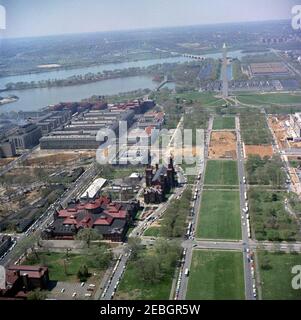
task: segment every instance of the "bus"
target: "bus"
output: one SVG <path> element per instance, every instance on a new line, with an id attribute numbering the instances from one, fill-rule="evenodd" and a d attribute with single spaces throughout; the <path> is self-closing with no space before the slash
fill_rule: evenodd
<path id="1" fill-rule="evenodd" d="M 187 229 L 186 235 L 186 239 L 188 239 L 190 236 L 192 225 L 192 223 L 190 222 Z"/>

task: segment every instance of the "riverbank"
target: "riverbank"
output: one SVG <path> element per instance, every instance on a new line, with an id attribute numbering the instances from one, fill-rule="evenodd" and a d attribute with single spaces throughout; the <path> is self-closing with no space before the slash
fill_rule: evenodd
<path id="1" fill-rule="evenodd" d="M 134 77 L 129 77 L 110 79 L 88 84 L 49 88 L 21 90 L 10 91 L 11 95 L 15 95 L 19 97 L 19 100 L 1 107 L 0 112 L 2 113 L 14 111 L 14 112 L 23 111 L 31 111 L 38 110 L 46 106 L 53 105 L 63 102 L 81 101 L 81 100 L 86 99 L 94 95 L 111 95 L 143 89 L 155 90 L 158 84 L 152 81 L 152 77 L 146 76 L 136 76 Z"/>
<path id="2" fill-rule="evenodd" d="M 101 74 L 91 74 L 76 76 L 64 79 L 59 80 L 55 79 L 50 79 L 45 81 L 33 82 L 24 82 L 12 83 L 8 84 L 7 88 L 0 91 L 0 92 L 19 91 L 27 90 L 32 89 L 38 89 L 49 88 L 62 87 L 82 85 L 109 80 L 120 78 L 120 79 L 129 77 L 142 76 L 147 76 L 147 70 L 136 68 L 138 69 L 132 70 L 125 70 L 107 75 Z"/>
<path id="3" fill-rule="evenodd" d="M 19 97 L 15 96 L 11 96 L 7 97 L 0 97 L 0 106 L 11 103 L 13 103 L 19 100 Z"/>
<path id="4" fill-rule="evenodd" d="M 11 73 L 3 71 L 1 73 L 0 81 L 5 78 L 16 77 L 20 77 L 34 75 L 45 74 L 49 73 L 50 74 L 54 72 L 75 71 L 79 69 L 101 68 L 103 67 L 112 66 L 116 65 L 118 69 L 118 65 L 127 64 L 134 64 L 140 62 L 144 62 L 155 60 L 163 60 L 168 59 L 179 58 L 183 56 L 181 55 L 168 54 L 164 55 L 154 55 L 150 59 L 150 57 L 135 59 L 127 59 L 123 60 L 123 59 L 108 60 L 103 62 L 86 63 L 66 65 L 58 64 L 49 64 L 49 66 L 54 66 L 50 68 L 45 67 L 43 68 L 39 65 L 34 69 L 30 69 L 25 71 L 15 72 L 11 72 Z"/>

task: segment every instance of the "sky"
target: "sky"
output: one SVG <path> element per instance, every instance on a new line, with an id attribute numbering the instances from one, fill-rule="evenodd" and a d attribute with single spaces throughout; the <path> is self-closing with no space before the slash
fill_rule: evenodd
<path id="1" fill-rule="evenodd" d="M 0 4 L 6 8 L 7 27 L 4 33 L 5 37 L 21 37 L 90 32 L 147 28 L 225 23 L 236 22 L 290 19 L 292 6 L 296 4 L 301 4 L 301 0 L 0 0 Z"/>

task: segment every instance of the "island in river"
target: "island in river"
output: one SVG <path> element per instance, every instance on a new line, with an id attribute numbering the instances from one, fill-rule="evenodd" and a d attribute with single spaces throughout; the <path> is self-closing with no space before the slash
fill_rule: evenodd
<path id="1" fill-rule="evenodd" d="M 2 105 L 15 102 L 19 100 L 19 97 L 18 97 L 14 95 L 10 95 L 12 96 L 2 97 L 0 95 L 0 105 Z"/>

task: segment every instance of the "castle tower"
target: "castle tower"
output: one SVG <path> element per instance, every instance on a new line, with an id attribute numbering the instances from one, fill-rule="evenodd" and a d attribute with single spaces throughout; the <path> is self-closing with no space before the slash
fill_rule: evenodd
<path id="1" fill-rule="evenodd" d="M 148 166 L 145 171 L 146 179 L 146 185 L 147 187 L 151 187 L 152 183 L 153 175 L 153 168 L 150 166 Z"/>

